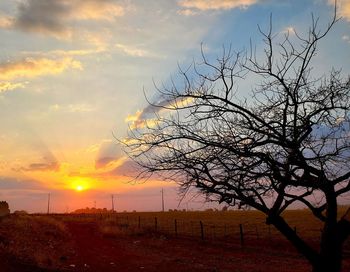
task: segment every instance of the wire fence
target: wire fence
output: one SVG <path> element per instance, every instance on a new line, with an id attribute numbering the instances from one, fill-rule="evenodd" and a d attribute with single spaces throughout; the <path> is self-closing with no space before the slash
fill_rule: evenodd
<path id="1" fill-rule="evenodd" d="M 152 233 L 157 233 L 179 237 L 193 238 L 212 241 L 228 241 L 237 243 L 243 246 L 247 242 L 270 239 L 268 240 L 284 239 L 278 231 L 273 227 L 262 222 L 259 224 L 253 224 L 248 222 L 244 222 L 237 224 L 227 224 L 209 223 L 202 220 L 194 220 L 171 218 L 166 219 L 157 217 L 127 216 L 119 215 L 108 215 L 98 217 L 104 222 L 103 224 L 113 227 L 126 232 L 133 233 L 145 232 Z M 298 231 L 295 227 L 293 231 Z"/>

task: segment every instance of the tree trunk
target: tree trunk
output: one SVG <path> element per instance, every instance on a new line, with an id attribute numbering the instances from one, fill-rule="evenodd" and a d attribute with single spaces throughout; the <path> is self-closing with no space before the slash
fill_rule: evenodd
<path id="1" fill-rule="evenodd" d="M 319 254 L 304 241 L 300 238 L 297 234 L 287 223 L 281 216 L 277 215 L 278 216 L 268 217 L 266 223 L 268 224 L 272 224 L 287 238 L 304 257 L 313 265 L 319 263 L 320 257 L 319 259 Z"/>
<path id="2" fill-rule="evenodd" d="M 337 201 L 335 193 L 333 186 L 327 186 L 324 191 L 326 199 L 327 205 L 324 226 L 321 238 L 320 247 L 320 261 L 313 265 L 313 272 L 340 272 L 341 268 L 342 256 L 342 243 L 340 239 L 337 218 Z"/>
<path id="3" fill-rule="evenodd" d="M 326 230 L 327 232 L 322 235 L 321 247 L 320 258 L 321 256 L 320 263 L 313 266 L 314 268 L 313 272 L 337 272 L 341 271 L 342 259 L 342 248 L 345 241 L 350 234 L 350 222 L 346 218 L 342 218 L 336 225 L 336 227 L 332 234 L 330 230 Z"/>

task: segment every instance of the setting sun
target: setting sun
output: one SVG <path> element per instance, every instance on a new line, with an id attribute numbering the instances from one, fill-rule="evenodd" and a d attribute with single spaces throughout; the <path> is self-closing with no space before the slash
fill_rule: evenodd
<path id="1" fill-rule="evenodd" d="M 86 190 L 90 188 L 91 186 L 91 181 L 85 178 L 76 177 L 78 178 L 73 179 L 70 184 L 71 188 L 72 189 L 78 192 L 81 192 Z"/>
<path id="2" fill-rule="evenodd" d="M 84 189 L 85 188 L 81 185 L 77 185 L 75 189 L 77 190 L 75 191 L 83 191 Z"/>

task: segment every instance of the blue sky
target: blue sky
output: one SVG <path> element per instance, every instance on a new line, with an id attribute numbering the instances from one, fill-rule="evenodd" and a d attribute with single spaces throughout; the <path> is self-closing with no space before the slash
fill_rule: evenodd
<path id="1" fill-rule="evenodd" d="M 305 33 L 311 21 L 311 13 L 320 18 L 320 26 L 327 24 L 332 17 L 333 1 L 323 0 L 283 0 L 146 0 L 21 0 L 15 1 L 5 0 L 0 2 L 0 44 L 2 49 L 0 55 L 0 198 L 9 202 L 12 209 L 25 209 L 31 211 L 44 211 L 47 192 L 52 193 L 55 211 L 91 206 L 97 198 L 97 206 L 108 207 L 110 193 L 120 194 L 120 210 L 153 210 L 159 208 L 158 196 L 161 187 L 166 188 L 168 208 L 176 208 L 178 201 L 174 185 L 154 180 L 137 186 L 126 183 L 129 179 L 122 170 L 129 170 L 127 160 L 114 139 L 113 134 L 120 138 L 125 137 L 129 126 L 135 125 L 147 105 L 143 91 L 150 97 L 155 97 L 153 82 L 168 82 L 171 76 L 176 76 L 178 64 L 185 65 L 199 58 L 201 44 L 210 59 L 220 54 L 223 45 L 242 50 L 248 46 L 250 38 L 259 50 L 263 44 L 257 28 L 258 23 L 265 30 L 272 13 L 274 33 L 282 34 L 287 30 Z M 341 68 L 344 75 L 350 75 L 350 0 L 338 0 L 338 13 L 343 17 L 319 46 L 319 52 L 314 63 L 315 74 L 323 74 L 334 68 Z M 80 184 L 86 189 L 81 193 L 74 189 Z M 204 207 L 199 203 L 189 203 L 195 208 Z M 242 86 L 244 92 L 250 88 L 248 84 Z M 128 195 L 137 195 L 129 202 Z"/>

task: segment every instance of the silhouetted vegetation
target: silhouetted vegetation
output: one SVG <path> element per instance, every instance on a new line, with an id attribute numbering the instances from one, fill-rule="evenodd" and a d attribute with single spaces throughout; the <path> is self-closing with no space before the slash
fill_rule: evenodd
<path id="1" fill-rule="evenodd" d="M 0 218 L 6 216 L 10 214 L 10 211 L 8 203 L 5 201 L 0 201 Z"/>
<path id="2" fill-rule="evenodd" d="M 78 209 L 70 213 L 75 214 L 103 214 L 110 213 L 114 212 L 105 208 L 93 208 L 85 207 L 87 208 Z"/>

